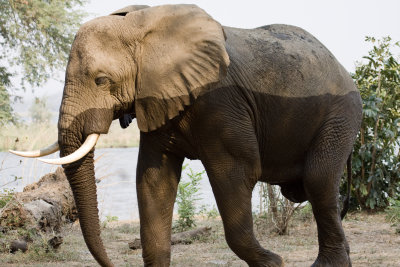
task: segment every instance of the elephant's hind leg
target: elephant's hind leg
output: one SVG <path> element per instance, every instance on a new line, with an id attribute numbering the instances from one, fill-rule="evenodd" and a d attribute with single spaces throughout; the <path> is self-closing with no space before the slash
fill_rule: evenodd
<path id="1" fill-rule="evenodd" d="M 341 175 L 354 140 L 354 136 L 346 121 L 339 121 L 333 120 L 322 129 L 315 141 L 308 154 L 305 169 L 304 187 L 308 198 L 312 206 L 317 225 L 319 246 L 319 254 L 313 266 L 351 266 L 351 262 L 349 256 L 349 250 L 340 219 L 339 196 L 339 188 Z"/>
<path id="2" fill-rule="evenodd" d="M 283 261 L 281 257 L 261 247 L 254 235 L 253 228 L 251 202 L 252 190 L 255 184 L 254 174 L 255 176 L 254 167 L 241 161 L 235 160 L 226 155 L 219 157 L 224 159 L 218 161 L 212 160 L 212 164 L 205 164 L 206 168 L 223 222 L 226 240 L 229 246 L 238 257 L 247 262 L 248 266 L 275 266 L 273 267 L 283 266 Z"/>

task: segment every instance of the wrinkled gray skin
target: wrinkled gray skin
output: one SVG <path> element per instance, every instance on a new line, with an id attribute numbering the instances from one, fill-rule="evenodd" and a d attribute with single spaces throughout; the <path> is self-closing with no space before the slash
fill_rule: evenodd
<path id="1" fill-rule="evenodd" d="M 222 217 L 227 243 L 234 252 L 251 266 L 284 266 L 281 257 L 261 247 L 254 236 L 251 208 L 251 195 L 257 180 L 280 185 L 284 195 L 293 201 L 300 202 L 307 200 L 311 201 L 318 228 L 319 254 L 313 266 L 350 266 L 349 251 L 339 216 L 338 191 L 340 178 L 360 125 L 362 110 L 360 96 L 348 74 L 327 49 L 311 35 L 300 28 L 284 25 L 273 25 L 248 30 L 223 27 L 196 6 L 179 5 L 147 8 L 132 6 L 84 24 L 77 34 L 71 50 L 59 120 L 59 142 L 62 157 L 76 150 L 90 133 L 106 134 L 112 120 L 129 113 L 135 114 L 141 133 L 137 177 L 137 191 L 144 262 L 146 266 L 168 266 L 170 262 L 170 243 L 172 212 L 184 158 L 200 159 L 205 167 Z M 102 266 L 111 266 L 100 238 L 93 160 L 93 151 L 80 160 L 64 166 L 79 212 L 80 223 L 85 241 L 92 254 Z"/>

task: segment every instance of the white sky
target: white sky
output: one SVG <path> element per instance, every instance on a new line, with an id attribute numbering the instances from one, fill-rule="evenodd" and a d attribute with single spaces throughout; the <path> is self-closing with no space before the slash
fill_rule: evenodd
<path id="1" fill-rule="evenodd" d="M 364 40 L 366 35 L 380 37 L 389 35 L 395 40 L 400 40 L 400 0 L 394 0 L 289 0 L 245 0 L 241 1 L 213 0 L 196 0 L 188 1 L 182 0 L 178 1 L 172 0 L 167 1 L 159 0 L 146 0 L 131 1 L 127 0 L 97 1 L 93 0 L 87 6 L 87 11 L 99 15 L 106 15 L 122 7 L 133 4 L 146 4 L 151 6 L 165 4 L 192 3 L 202 8 L 223 25 L 244 28 L 251 28 L 274 23 L 290 24 L 301 27 L 311 33 L 325 45 L 349 71 L 354 71 L 354 62 L 361 59 L 368 51 L 369 47 Z"/>
<path id="2" fill-rule="evenodd" d="M 194 0 L 190 1 L 182 0 L 178 1 L 174 0 L 139 0 L 135 1 L 129 0 L 92 0 L 83 8 L 91 14 L 89 19 L 99 16 L 106 15 L 125 6 L 133 4 L 155 6 L 153 5 L 187 3 L 195 4 L 202 8 L 223 25 L 244 28 L 251 28 L 274 23 L 290 24 L 301 27 L 311 33 L 327 47 L 345 67 L 349 71 L 354 71 L 355 62 L 361 60 L 362 56 L 366 56 L 370 47 L 365 41 L 365 36 L 383 37 L 389 35 L 396 41 L 400 41 L 400 0 L 279 0 L 245 0 L 241 1 L 229 0 Z M 46 95 L 61 94 L 63 84 L 56 81 L 50 81 L 43 88 L 35 89 L 35 95 Z M 26 97 L 31 98 L 31 90 L 27 90 Z M 62 72 L 61 77 L 65 76 Z"/>

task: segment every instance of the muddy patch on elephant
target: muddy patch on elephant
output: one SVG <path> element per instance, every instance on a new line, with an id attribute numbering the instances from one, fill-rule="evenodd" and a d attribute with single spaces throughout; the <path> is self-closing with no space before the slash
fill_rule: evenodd
<path id="1" fill-rule="evenodd" d="M 350 245 L 353 266 L 400 266 L 400 235 L 396 233 L 396 227 L 385 221 L 385 213 L 371 215 L 363 213 L 354 213 L 347 216 L 343 223 L 346 235 Z M 29 245 L 30 249 L 25 253 L 19 252 L 11 254 L 0 244 L 0 266 L 98 266 L 86 247 L 78 224 L 76 223 L 63 229 L 64 242 L 57 251 L 40 249 L 39 243 Z M 285 262 L 285 266 L 310 266 L 316 258 L 318 248 L 316 227 L 314 219 L 295 218 L 292 223 L 288 237 L 265 231 L 269 229 L 259 229 L 257 235 L 262 246 L 269 249 L 282 256 Z M 172 257 L 171 266 L 248 266 L 243 262 L 228 248 L 223 235 L 222 222 L 217 219 L 200 221 L 197 226 L 212 226 L 212 233 L 208 237 L 195 241 L 191 244 L 186 245 L 180 244 L 172 246 Z M 115 266 L 143 266 L 141 251 L 129 249 L 128 243 L 140 236 L 138 222 L 112 222 L 103 224 L 102 237 L 106 248 Z M 1 240 L 6 240 L 8 237 L 1 233 Z M 46 239 L 46 235 L 40 237 L 43 243 Z"/>

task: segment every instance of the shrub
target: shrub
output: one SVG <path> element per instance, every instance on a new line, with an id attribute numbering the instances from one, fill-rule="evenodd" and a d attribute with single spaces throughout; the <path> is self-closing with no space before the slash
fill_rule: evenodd
<path id="1" fill-rule="evenodd" d="M 178 231 L 185 231 L 192 228 L 196 226 L 194 217 L 196 214 L 196 209 L 195 202 L 201 198 L 198 198 L 199 185 L 203 175 L 204 171 L 196 173 L 189 167 L 189 172 L 185 172 L 189 181 L 183 181 L 181 180 L 178 186 L 177 198 L 176 201 L 178 208 L 178 219 L 174 228 Z M 183 170 L 187 169 L 187 165 L 184 165 L 182 169 Z"/>
<path id="2" fill-rule="evenodd" d="M 390 37 L 386 37 L 379 40 L 368 36 L 366 40 L 374 46 L 364 58 L 368 62 L 357 65 L 353 78 L 360 91 L 363 102 L 363 119 L 358 137 L 355 143 L 353 157 L 353 188 L 352 192 L 356 206 L 369 210 L 386 208 L 389 204 L 389 199 L 400 193 L 400 156 L 399 152 L 400 138 L 400 65 L 391 51 L 400 47 L 400 43 L 393 44 Z"/>
<path id="3" fill-rule="evenodd" d="M 106 218 L 107 219 L 103 221 L 103 228 L 106 228 L 109 223 L 116 222 L 118 221 L 118 217 L 116 216 L 107 215 Z"/>
<path id="4" fill-rule="evenodd" d="M 386 220 L 391 223 L 396 224 L 400 223 L 400 200 L 392 199 L 393 198 L 389 199 L 389 205 L 386 209 L 385 211 L 386 213 Z"/>
<path id="5" fill-rule="evenodd" d="M 211 219 L 215 219 L 219 216 L 219 212 L 215 206 L 215 204 L 210 210 L 208 205 L 203 205 L 200 207 L 199 214 L 204 218 Z"/>
<path id="6" fill-rule="evenodd" d="M 0 209 L 4 207 L 12 198 L 14 194 L 14 189 L 13 189 L 4 188 L 0 190 Z"/>
<path id="7" fill-rule="evenodd" d="M 281 235 L 285 235 L 289 234 L 289 224 L 296 210 L 302 206 L 299 204 L 295 205 L 295 204 L 287 199 L 281 194 L 278 186 L 270 185 L 271 184 L 260 183 L 260 192 L 259 190 L 260 198 L 260 212 L 256 220 L 256 224 L 261 226 L 266 223 L 272 226 L 275 232 Z"/>

